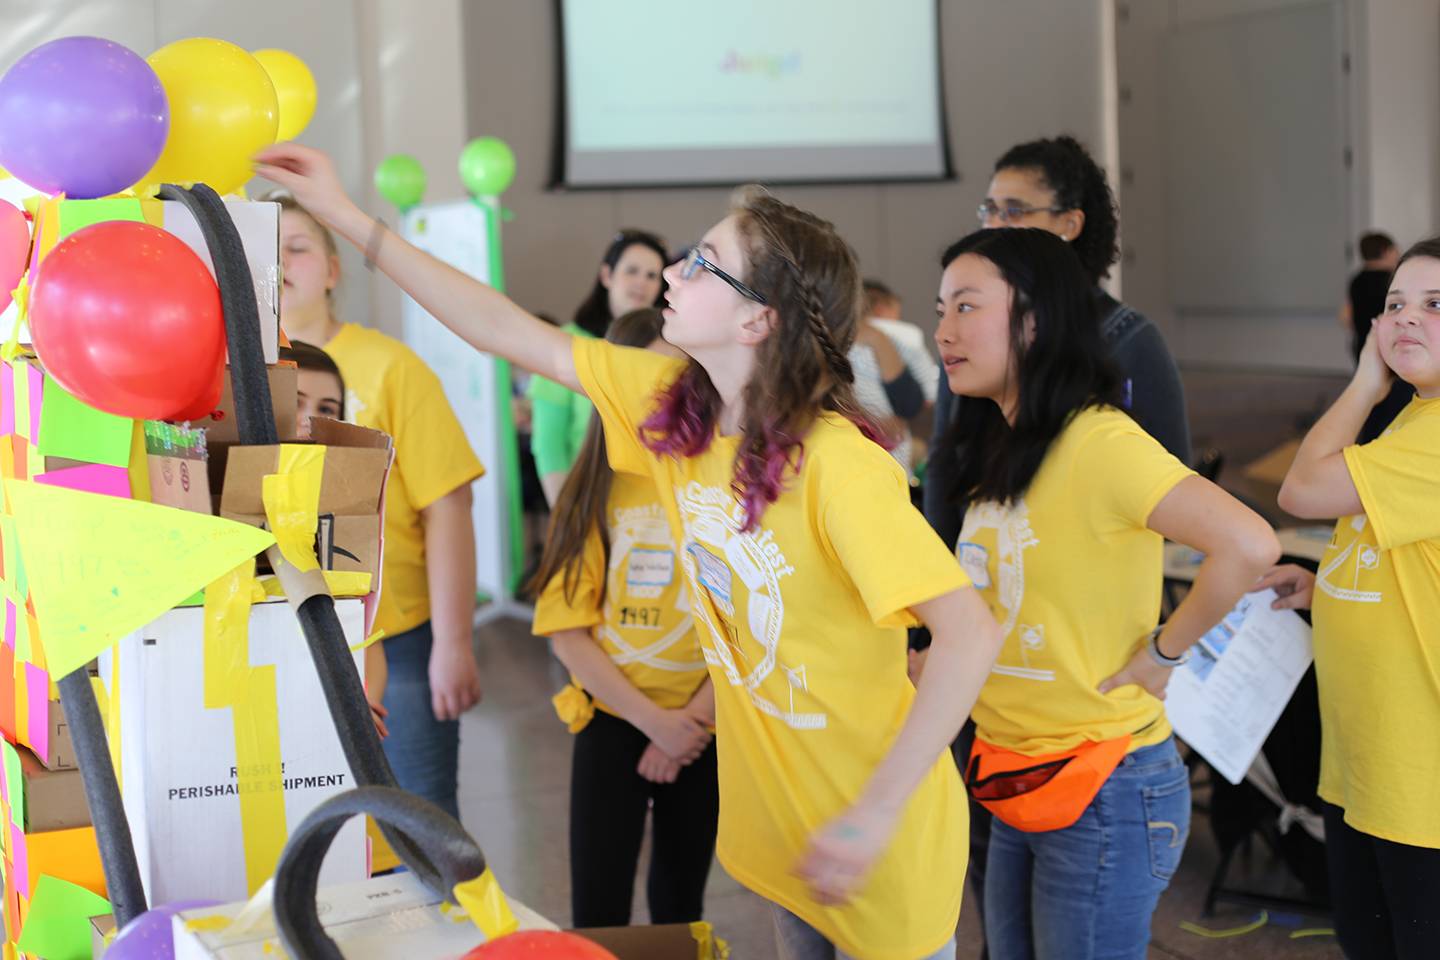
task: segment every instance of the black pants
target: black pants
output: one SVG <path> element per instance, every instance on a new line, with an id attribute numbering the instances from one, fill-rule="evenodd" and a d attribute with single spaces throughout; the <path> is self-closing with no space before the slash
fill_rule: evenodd
<path id="1" fill-rule="evenodd" d="M 1416 847 L 1385 840 L 1355 830 L 1344 822 L 1342 809 L 1327 803 L 1324 807 L 1327 852 L 1335 926 L 1340 944 L 1348 960 L 1432 960 L 1440 956 L 1440 849 Z"/>
<path id="2" fill-rule="evenodd" d="M 574 927 L 624 926 L 630 924 L 634 883 L 647 814 L 653 810 L 653 838 L 647 892 L 652 924 L 693 922 L 701 919 L 705 886 L 715 846 L 719 804 L 715 745 L 712 741 L 700 758 L 682 769 L 674 784 L 655 784 L 638 775 L 637 767 L 649 740 L 642 732 L 624 720 L 598 710 L 588 725 L 576 736 L 573 753 L 570 822 L 572 917 Z"/>

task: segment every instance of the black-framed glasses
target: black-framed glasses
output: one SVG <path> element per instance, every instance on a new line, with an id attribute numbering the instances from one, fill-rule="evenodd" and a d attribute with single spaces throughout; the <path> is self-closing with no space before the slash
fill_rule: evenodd
<path id="1" fill-rule="evenodd" d="M 1037 213 L 1048 213 L 1057 214 L 1065 212 L 1067 208 L 1058 206 L 1040 207 L 1013 201 L 1000 205 L 987 198 L 978 205 L 976 213 L 978 219 L 982 224 L 993 218 L 1007 224 L 1015 223 L 1027 216 Z"/>
<path id="2" fill-rule="evenodd" d="M 744 297 L 764 306 L 768 303 L 764 297 L 704 257 L 698 245 L 693 245 L 686 252 L 681 264 L 679 272 L 681 279 L 688 280 L 694 276 L 696 270 L 702 268 L 713 274 L 728 284 Z"/>

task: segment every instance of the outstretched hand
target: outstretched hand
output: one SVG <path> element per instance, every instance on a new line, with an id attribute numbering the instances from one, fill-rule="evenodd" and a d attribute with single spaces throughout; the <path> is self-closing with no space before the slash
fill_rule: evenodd
<path id="1" fill-rule="evenodd" d="M 354 206 L 346 194 L 330 157 L 322 151 L 293 142 L 284 142 L 268 147 L 254 157 L 256 175 L 272 181 L 291 193 L 299 204 L 327 225 L 335 226 L 337 219 Z"/>

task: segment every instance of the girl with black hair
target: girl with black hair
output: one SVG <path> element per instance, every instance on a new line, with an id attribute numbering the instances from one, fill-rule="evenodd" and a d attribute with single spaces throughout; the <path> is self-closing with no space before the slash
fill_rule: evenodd
<path id="1" fill-rule="evenodd" d="M 555 654 L 572 673 L 572 682 L 553 699 L 557 713 L 575 735 L 570 798 L 570 856 L 572 923 L 576 927 L 621 926 L 630 924 L 635 875 L 648 816 L 652 818 L 653 843 L 646 889 L 652 924 L 700 921 L 705 888 L 715 843 L 719 801 L 715 750 L 710 732 L 715 720 L 714 693 L 677 568 L 676 550 L 655 485 L 649 478 L 613 472 L 605 454 L 605 430 L 593 412 L 580 454 L 561 491 L 533 589 L 538 597 L 532 629 L 536 635 L 551 637 Z M 661 337 L 661 312 L 647 307 L 617 318 L 604 336 L 609 342 L 679 356 Z"/>
<path id="2" fill-rule="evenodd" d="M 1121 386 L 1096 316 L 1092 284 L 1071 248 L 1048 231 L 1033 229 L 982 230 L 954 244 L 943 256 L 936 336 L 950 388 L 957 396 L 953 429 L 935 457 L 953 480 L 951 493 L 965 517 L 956 552 L 962 566 L 985 597 L 1005 636 L 1001 654 L 973 709 L 978 740 L 962 762 L 971 794 L 994 815 L 983 911 L 991 956 L 1000 960 L 1144 957 L 1154 907 L 1177 866 L 1189 830 L 1189 784 L 1161 703 L 1171 670 L 1185 661 L 1188 648 L 1232 607 L 1280 552 L 1270 525 L 1219 488 L 1194 474 L 1120 409 Z M 1169 537 L 1206 554 L 1192 592 L 1159 629 L 1163 539 Z"/>
<path id="3" fill-rule="evenodd" d="M 1184 396 L 1177 366 L 1158 328 L 1136 310 L 1114 299 L 1099 286 L 1119 257 L 1118 207 L 1103 170 L 1077 140 L 1065 135 L 1018 144 L 1005 152 L 996 162 L 993 175 L 977 213 L 982 227 L 1032 227 L 1046 230 L 1070 244 L 1090 282 L 1103 340 L 1121 378 L 1118 404 L 1180 461 L 1189 463 L 1192 455 Z M 953 542 L 961 517 L 946 504 L 943 491 L 950 486 L 950 478 L 934 475 L 933 495 L 926 498 L 926 513 L 945 541 Z M 954 399 L 942 388 L 936 405 L 934 442 L 941 440 L 947 431 Z"/>
<path id="4" fill-rule="evenodd" d="M 613 319 L 635 309 L 662 306 L 664 285 L 661 272 L 669 261 L 664 243 L 657 235 L 643 230 L 625 229 L 615 235 L 605 250 L 592 289 L 576 311 L 573 322 L 562 329 L 575 335 L 602 338 Z M 584 397 L 545 377 L 533 376 L 526 391 L 532 403 L 531 448 L 547 502 L 554 506 L 570 469 L 579 454 L 594 406 Z"/>

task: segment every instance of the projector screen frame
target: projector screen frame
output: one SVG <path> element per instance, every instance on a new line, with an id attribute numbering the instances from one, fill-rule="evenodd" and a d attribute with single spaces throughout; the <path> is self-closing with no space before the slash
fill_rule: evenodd
<path id="1" fill-rule="evenodd" d="M 551 171 L 546 190 L 553 193 L 710 188 L 731 188 L 748 181 L 708 179 L 655 182 L 635 181 L 575 184 L 566 181 L 567 167 L 569 106 L 565 38 L 564 0 L 551 0 L 555 26 L 555 100 Z M 770 178 L 760 181 L 768 185 L 809 186 L 846 186 L 952 182 L 961 179 L 953 164 L 947 109 L 941 9 L 942 0 L 931 0 L 935 44 L 938 121 L 942 170 L 939 175 L 892 175 L 884 176 L 817 178 Z"/>

